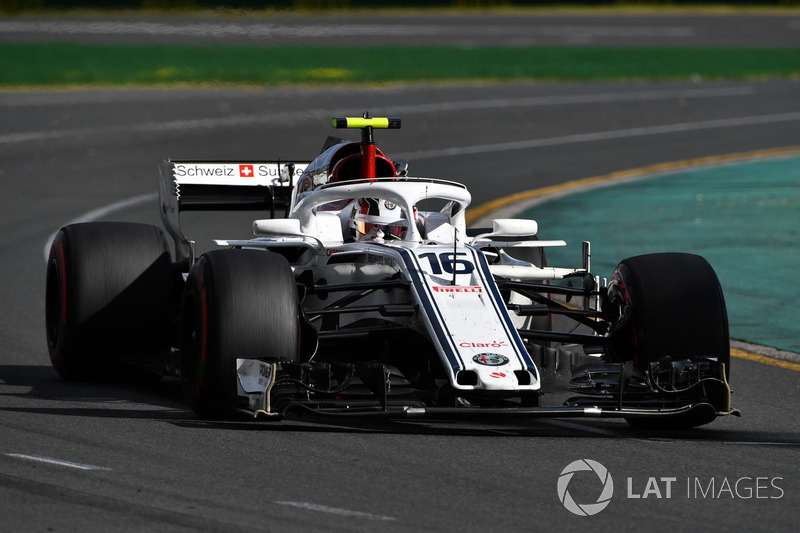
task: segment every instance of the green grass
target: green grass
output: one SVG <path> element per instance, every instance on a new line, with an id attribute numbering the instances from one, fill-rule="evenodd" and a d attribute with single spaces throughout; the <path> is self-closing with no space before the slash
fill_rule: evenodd
<path id="1" fill-rule="evenodd" d="M 83 85 L 216 84 L 246 84 L 349 83 L 353 84 L 434 81 L 527 80 L 655 80 L 700 78 L 707 79 L 755 79 L 800 77 L 800 49 L 538 47 L 516 48 L 398 47 L 330 47 L 186 46 L 54 43 L 40 44 L 0 43 L 0 87 Z"/>

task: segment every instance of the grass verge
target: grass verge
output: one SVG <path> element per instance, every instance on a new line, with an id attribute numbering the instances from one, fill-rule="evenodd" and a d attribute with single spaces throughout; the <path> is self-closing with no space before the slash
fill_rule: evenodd
<path id="1" fill-rule="evenodd" d="M 800 49 L 540 47 L 508 48 L 408 47 L 347 47 L 171 46 L 142 44 L 0 43 L 0 87 L 82 85 L 219 84 L 278 85 L 304 83 L 352 84 L 431 81 L 530 80 L 566 81 L 627 80 L 800 78 Z"/>

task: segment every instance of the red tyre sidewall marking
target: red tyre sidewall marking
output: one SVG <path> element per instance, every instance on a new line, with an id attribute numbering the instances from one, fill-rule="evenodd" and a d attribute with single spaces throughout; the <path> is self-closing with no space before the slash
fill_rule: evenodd
<path id="1" fill-rule="evenodd" d="M 629 291 L 625 282 L 621 275 L 615 272 L 612 277 L 612 281 L 616 281 L 620 292 L 622 295 L 626 305 L 631 306 L 632 300 Z M 635 325 L 634 323 L 630 329 L 631 335 L 631 341 L 634 351 L 632 361 L 635 367 L 638 368 L 638 339 Z M 632 316 L 633 322 L 635 322 L 635 318 Z"/>
<path id="2" fill-rule="evenodd" d="M 204 373 L 206 365 L 207 355 L 208 320 L 207 301 L 207 292 L 204 286 L 201 292 L 201 317 L 202 325 L 201 346 L 200 363 Z"/>
<path id="3" fill-rule="evenodd" d="M 62 362 L 63 354 L 63 346 L 65 341 L 64 336 L 66 331 L 67 313 L 67 281 L 65 265 L 65 255 L 63 243 L 63 239 L 60 234 L 56 243 L 59 260 L 56 266 L 59 270 L 61 298 L 61 312 L 59 328 L 59 332 L 56 344 L 56 353 L 55 366 L 60 367 Z"/>
<path id="4" fill-rule="evenodd" d="M 206 366 L 207 354 L 208 326 L 207 289 L 204 278 L 198 272 L 197 276 L 200 286 L 200 296 L 201 330 L 200 358 L 196 372 L 195 399 L 200 401 Z"/>

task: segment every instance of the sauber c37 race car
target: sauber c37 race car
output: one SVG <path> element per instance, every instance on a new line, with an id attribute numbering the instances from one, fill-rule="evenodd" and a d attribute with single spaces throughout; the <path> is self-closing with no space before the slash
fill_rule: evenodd
<path id="1" fill-rule="evenodd" d="M 368 417 L 381 418 L 617 417 L 636 425 L 687 427 L 708 423 L 719 415 L 732 414 L 728 381 L 730 352 L 726 309 L 718 278 L 706 259 L 692 254 L 660 253 L 624 259 L 608 281 L 590 272 L 590 244 L 584 241 L 579 268 L 548 266 L 545 249 L 567 243 L 538 239 L 535 220 L 498 219 L 489 228 L 466 228 L 465 214 L 472 196 L 461 183 L 409 176 L 407 166 L 390 160 L 374 143 L 374 130 L 400 128 L 400 119 L 365 117 L 334 119 L 334 127 L 360 129 L 360 142 L 331 138 L 314 161 L 164 161 L 159 167 L 161 220 L 175 244 L 172 253 L 160 228 L 148 225 L 112 222 L 73 224 L 60 229 L 52 244 L 46 280 L 46 329 L 52 365 L 64 379 L 105 379 L 154 374 L 180 376 L 188 404 L 202 418 Z M 194 244 L 181 230 L 181 212 L 252 210 L 262 213 L 253 223 L 254 239 L 214 241 L 220 247 L 196 257 Z"/>

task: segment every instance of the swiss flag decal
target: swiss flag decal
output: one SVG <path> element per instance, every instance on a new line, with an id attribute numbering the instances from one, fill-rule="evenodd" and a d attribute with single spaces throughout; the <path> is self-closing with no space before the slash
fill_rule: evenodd
<path id="1" fill-rule="evenodd" d="M 242 177 L 249 178 L 254 176 L 254 172 L 253 165 L 239 165 L 239 171 L 240 177 Z"/>

